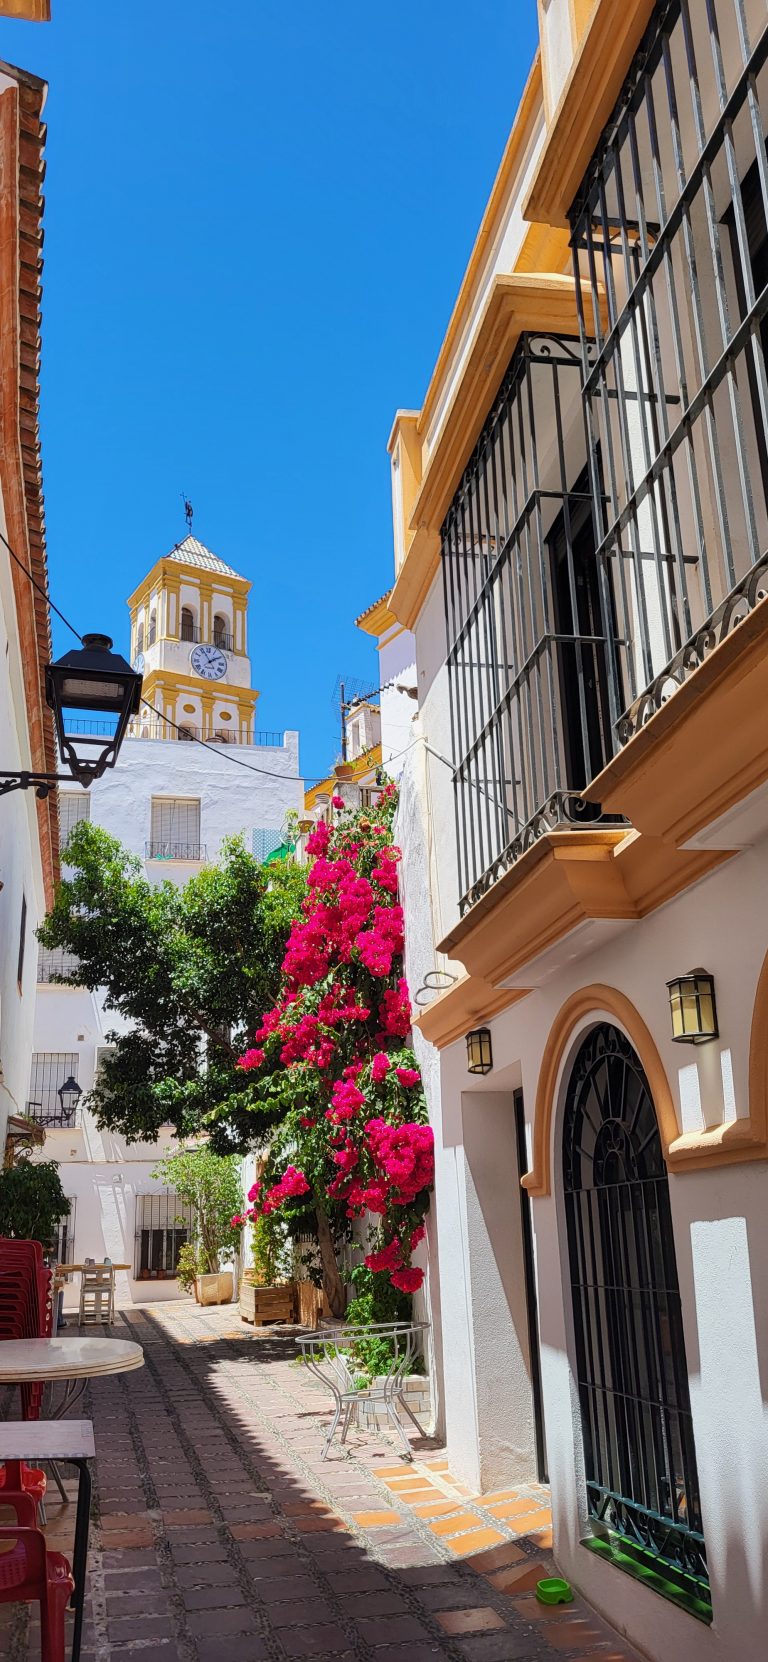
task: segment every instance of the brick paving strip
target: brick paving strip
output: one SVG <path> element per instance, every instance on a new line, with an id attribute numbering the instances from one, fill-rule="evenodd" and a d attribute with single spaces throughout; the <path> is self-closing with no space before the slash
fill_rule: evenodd
<path id="1" fill-rule="evenodd" d="M 190 1302 L 119 1311 L 113 1334 L 136 1339 L 145 1348 L 145 1369 L 126 1377 L 93 1381 L 84 1411 L 94 1420 L 97 1447 L 96 1486 L 83 1662 L 274 1662 L 333 1657 L 345 1662 L 572 1662 L 635 1662 L 635 1658 L 594 1614 L 579 1603 L 550 1610 L 535 1600 L 535 1582 L 553 1571 L 547 1490 L 535 1484 L 476 1498 L 454 1478 L 444 1454 L 420 1447 L 412 1464 L 398 1458 L 388 1437 L 372 1429 L 354 1434 L 344 1450 L 336 1441 L 326 1462 L 319 1457 L 329 1413 L 326 1397 L 296 1361 L 290 1333 L 236 1328 L 236 1308 L 200 1311 Z M 0 1654 L 6 1662 L 29 1662 L 40 1655 L 37 1625 L 19 1610 L 0 1606 Z M 50 1502 L 48 1531 L 52 1544 L 71 1551 L 71 1510 Z"/>

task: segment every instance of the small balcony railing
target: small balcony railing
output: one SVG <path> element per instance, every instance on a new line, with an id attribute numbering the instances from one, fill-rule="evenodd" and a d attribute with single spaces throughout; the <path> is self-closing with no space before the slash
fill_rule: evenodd
<path id="1" fill-rule="evenodd" d="M 36 1124 L 49 1129 L 72 1129 L 82 1125 L 82 1112 L 78 1103 L 64 1109 L 56 1099 L 50 1101 L 30 1100 L 26 1102 L 26 1116 Z"/>
<path id="2" fill-rule="evenodd" d="M 206 846 L 198 843 L 190 842 L 176 842 L 164 840 L 146 840 L 145 845 L 145 859 L 153 861 L 172 861 L 198 863 L 206 860 Z"/>
<path id="3" fill-rule="evenodd" d="M 158 739 L 174 742 L 200 742 L 208 744 L 222 744 L 269 748 L 283 748 L 285 741 L 283 731 L 263 730 L 250 733 L 246 729 L 230 728 L 221 726 L 209 731 L 193 723 L 173 724 L 163 720 L 138 720 L 133 721 L 129 729 L 129 738 Z"/>
<path id="4" fill-rule="evenodd" d="M 235 653 L 234 636 L 226 631 L 214 631 L 212 637 L 204 635 L 198 625 L 182 623 L 178 639 L 182 642 L 193 644 L 203 643 L 215 646 L 229 653 Z"/>

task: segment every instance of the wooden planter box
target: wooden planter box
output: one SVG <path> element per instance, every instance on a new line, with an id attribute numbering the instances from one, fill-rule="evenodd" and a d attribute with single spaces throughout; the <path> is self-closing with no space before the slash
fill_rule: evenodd
<path id="1" fill-rule="evenodd" d="M 197 1301 L 202 1305 L 207 1305 L 227 1303 L 231 1302 L 233 1294 L 233 1275 L 231 1270 L 197 1276 L 195 1291 Z"/>
<path id="2" fill-rule="evenodd" d="M 281 1321 L 291 1323 L 295 1321 L 296 1288 L 294 1282 L 279 1286 L 256 1286 L 244 1277 L 241 1282 L 239 1305 L 241 1319 L 257 1326 Z"/>

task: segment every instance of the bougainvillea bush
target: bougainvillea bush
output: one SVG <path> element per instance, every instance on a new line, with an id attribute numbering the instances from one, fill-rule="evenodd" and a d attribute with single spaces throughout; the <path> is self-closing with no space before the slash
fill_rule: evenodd
<path id="1" fill-rule="evenodd" d="M 422 1237 L 434 1172 L 433 1148 L 420 1073 L 410 1046 L 411 1007 L 403 970 L 403 915 L 398 900 L 398 850 L 391 841 L 397 791 L 389 784 L 375 809 L 351 812 L 334 797 L 335 823 L 319 822 L 308 839 L 308 890 L 286 946 L 279 999 L 262 1019 L 239 1066 L 250 1075 L 252 1111 L 273 1114 L 277 1097 L 284 1113 L 273 1133 L 261 1178 L 250 1191 L 247 1221 L 279 1211 L 295 1230 L 311 1210 L 319 1245 L 325 1292 L 334 1315 L 343 1315 L 345 1296 L 336 1251 L 356 1220 L 368 1219 L 366 1266 L 402 1294 L 414 1293 L 422 1284 L 424 1272 L 411 1261 Z"/>

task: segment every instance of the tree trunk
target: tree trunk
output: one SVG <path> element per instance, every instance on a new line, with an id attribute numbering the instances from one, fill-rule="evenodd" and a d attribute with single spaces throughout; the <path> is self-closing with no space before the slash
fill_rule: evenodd
<path id="1" fill-rule="evenodd" d="M 316 1203 L 316 1217 L 321 1264 L 323 1289 L 332 1314 L 336 1318 L 343 1318 L 346 1307 L 345 1290 L 339 1271 L 327 1214 L 321 1204 Z"/>

